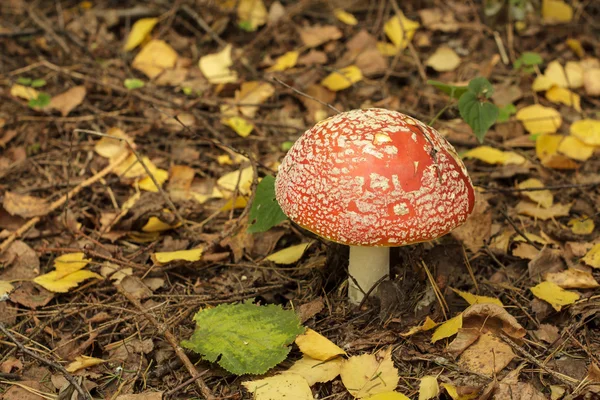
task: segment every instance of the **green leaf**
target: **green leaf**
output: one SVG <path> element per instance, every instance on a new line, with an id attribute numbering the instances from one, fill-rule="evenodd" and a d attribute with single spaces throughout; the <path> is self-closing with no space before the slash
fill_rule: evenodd
<path id="1" fill-rule="evenodd" d="M 516 106 L 515 108 L 514 104 L 510 103 L 501 108 L 499 108 L 499 113 L 496 122 L 505 122 L 509 120 L 511 115 L 514 115 L 517 111 Z"/>
<path id="2" fill-rule="evenodd" d="M 247 230 L 250 233 L 264 232 L 268 230 L 272 227 L 287 219 L 276 200 L 275 191 L 275 178 L 267 174 L 257 186 L 255 197 L 249 215 L 250 225 Z"/>
<path id="3" fill-rule="evenodd" d="M 51 98 L 52 97 L 48 94 L 43 92 L 40 92 L 37 97 L 38 98 L 29 100 L 28 105 L 31 108 L 43 108 L 49 105 Z"/>
<path id="4" fill-rule="evenodd" d="M 128 89 L 132 90 L 133 89 L 138 89 L 144 87 L 145 83 L 142 81 L 138 79 L 125 79 L 124 82 L 124 86 Z"/>
<path id="5" fill-rule="evenodd" d="M 253 26 L 251 21 L 240 21 L 238 24 L 239 28 L 247 32 L 251 32 L 256 31 L 256 28 Z"/>
<path id="6" fill-rule="evenodd" d="M 293 141 L 286 141 L 282 143 L 280 147 L 282 151 L 284 151 L 286 152 L 290 150 L 294 143 Z"/>
<path id="7" fill-rule="evenodd" d="M 427 83 L 435 87 L 445 93 L 449 95 L 451 98 L 458 99 L 469 89 L 465 86 L 459 86 L 449 85 L 438 81 L 432 80 L 428 80 Z"/>
<path id="8" fill-rule="evenodd" d="M 514 62 L 513 66 L 515 69 L 519 69 L 523 66 L 530 67 L 544 63 L 540 54 L 533 52 L 525 52 Z"/>
<path id="9" fill-rule="evenodd" d="M 32 81 L 32 79 L 31 78 L 23 77 L 18 77 L 16 81 L 16 83 L 26 86 L 27 86 L 31 85 Z"/>
<path id="10" fill-rule="evenodd" d="M 290 350 L 289 344 L 293 342 L 298 335 L 303 333 L 305 329 L 294 311 L 283 309 L 279 306 L 274 305 L 260 306 L 253 304 L 249 300 L 241 304 L 224 304 L 211 309 L 201 310 L 194 317 L 197 327 L 190 339 L 182 341 L 181 345 L 202 355 L 204 359 L 213 362 L 218 361 L 219 365 L 234 374 L 262 374 L 285 359 Z"/>
<path id="11" fill-rule="evenodd" d="M 468 91 L 472 93 L 478 97 L 484 97 L 488 99 L 493 95 L 494 89 L 491 83 L 485 78 L 481 77 L 478 77 L 471 80 L 468 85 Z"/>
<path id="12" fill-rule="evenodd" d="M 469 91 L 461 96 L 459 100 L 459 110 L 462 118 L 469 124 L 480 143 L 483 142 L 483 139 L 488 130 L 495 122 L 498 116 L 499 111 L 497 106 L 489 102 L 484 102 L 480 101 L 477 95 Z"/>
<path id="13" fill-rule="evenodd" d="M 31 82 L 31 87 L 36 88 L 45 86 L 47 82 L 43 79 L 36 79 L 32 81 Z"/>

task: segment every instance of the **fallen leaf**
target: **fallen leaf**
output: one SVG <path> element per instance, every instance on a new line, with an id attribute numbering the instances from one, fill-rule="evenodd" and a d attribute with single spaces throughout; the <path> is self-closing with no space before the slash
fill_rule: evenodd
<path id="1" fill-rule="evenodd" d="M 550 385 L 551 396 L 551 400 L 558 400 L 562 398 L 566 392 L 566 390 L 564 387 L 557 385 Z"/>
<path id="2" fill-rule="evenodd" d="M 584 71 L 583 76 L 583 83 L 585 90 L 586 94 L 590 96 L 600 96 L 600 66 L 595 68 L 591 68 Z"/>
<path id="3" fill-rule="evenodd" d="M 225 192 L 229 197 L 237 190 L 240 194 L 244 195 L 248 195 L 252 184 L 254 174 L 252 168 L 253 167 L 247 167 L 240 170 L 231 172 L 224 175 L 220 177 L 217 181 L 217 186 Z"/>
<path id="4" fill-rule="evenodd" d="M 468 158 L 474 158 L 489 164 L 495 164 L 506 165 L 513 164 L 520 165 L 525 163 L 526 159 L 522 156 L 514 152 L 507 152 L 488 146 L 478 146 L 464 153 L 463 157 Z"/>
<path id="5" fill-rule="evenodd" d="M 568 84 L 570 89 L 575 89 L 583 87 L 584 82 L 583 78 L 584 72 L 583 68 L 579 62 L 573 61 L 568 61 L 565 66 L 565 71 L 567 78 Z"/>
<path id="6" fill-rule="evenodd" d="M 559 331 L 557 327 L 549 324 L 541 324 L 539 328 L 534 332 L 535 336 L 541 340 L 545 341 L 547 343 L 551 344 L 560 338 Z"/>
<path id="7" fill-rule="evenodd" d="M 573 218 L 567 222 L 570 227 L 573 233 L 577 235 L 587 235 L 592 233 L 595 229 L 595 225 L 593 219 L 585 215 L 580 216 L 582 217 L 577 218 Z"/>
<path id="8" fill-rule="evenodd" d="M 73 373 L 79 370 L 87 368 L 107 362 L 102 359 L 82 355 L 75 358 L 75 360 L 65 367 L 67 372 Z"/>
<path id="9" fill-rule="evenodd" d="M 549 63 L 543 75 L 551 82 L 552 86 L 557 86 L 561 88 L 565 88 L 569 87 L 568 77 L 564 68 L 559 61 L 555 60 Z"/>
<path id="10" fill-rule="evenodd" d="M 537 104 L 534 104 L 523 108 L 516 113 L 516 118 L 521 121 L 528 132 L 536 134 L 555 133 L 563 122 L 560 114 L 557 110 Z"/>
<path id="11" fill-rule="evenodd" d="M 72 288 L 76 287 L 85 280 L 93 278 L 102 279 L 101 276 L 93 272 L 85 270 L 79 270 L 63 277 L 58 277 L 57 271 L 52 271 L 46 274 L 41 275 L 33 279 L 33 281 L 51 292 L 64 293 L 68 292 Z"/>
<path id="12" fill-rule="evenodd" d="M 308 383 L 305 378 L 299 375 L 291 373 L 285 373 L 266 378 L 252 381 L 243 382 L 242 384 L 249 392 L 253 393 L 253 399 L 258 400 L 278 400 L 286 398 L 297 400 L 313 400 L 312 392 Z"/>
<path id="13" fill-rule="evenodd" d="M 299 375 L 305 378 L 310 386 L 312 386 L 317 383 L 322 382 L 320 383 L 328 382 L 334 379 L 340 374 L 341 366 L 343 362 L 343 358 L 337 358 L 327 361 L 320 360 L 311 358 L 305 355 L 301 359 L 297 361 L 287 370 L 282 372 L 284 374 L 291 373 Z"/>
<path id="14" fill-rule="evenodd" d="M 298 51 L 290 51 L 277 58 L 274 65 L 267 69 L 267 71 L 272 72 L 277 72 L 286 70 L 294 67 L 298 61 L 299 53 Z"/>
<path id="15" fill-rule="evenodd" d="M 552 282 L 545 281 L 535 286 L 530 288 L 531 292 L 538 298 L 547 302 L 557 311 L 561 310 L 563 306 L 572 304 L 581 298 L 578 293 L 572 292 L 565 290 L 556 284 Z"/>
<path id="16" fill-rule="evenodd" d="M 172 223 L 168 223 L 163 221 L 159 218 L 155 216 L 151 216 L 143 227 L 141 228 L 142 232 L 149 233 L 158 233 L 177 228 L 182 224 L 178 220 Z M 150 238 L 154 237 L 156 235 L 150 235 Z"/>
<path id="17" fill-rule="evenodd" d="M 341 355 L 346 355 L 346 352 L 325 337 L 311 329 L 308 327 L 304 334 L 298 336 L 295 341 L 303 354 L 315 360 L 326 361 Z"/>
<path id="18" fill-rule="evenodd" d="M 522 191 L 521 195 L 527 198 L 545 208 L 551 207 L 553 203 L 553 197 L 552 193 L 548 190 L 537 190 L 533 191 Z M 534 178 L 530 178 L 518 184 L 517 187 L 520 189 L 530 189 L 543 188 L 544 184 L 539 180 Z"/>
<path id="19" fill-rule="evenodd" d="M 168 171 L 155 167 L 152 163 L 147 166 L 149 170 L 154 179 L 159 186 L 158 188 L 150 176 L 147 176 L 139 180 L 138 185 L 139 189 L 144 190 L 150 192 L 159 192 L 159 187 L 162 187 L 162 184 L 168 179 L 169 175 Z"/>
<path id="20" fill-rule="evenodd" d="M 229 43 L 224 49 L 217 53 L 207 55 L 200 57 L 199 63 L 199 67 L 202 73 L 210 83 L 214 84 L 223 83 L 235 82 L 238 78 L 237 72 L 228 69 L 234 64 L 231 57 L 232 47 Z"/>
<path id="21" fill-rule="evenodd" d="M 231 117 L 225 118 L 221 120 L 224 125 L 228 126 L 234 130 L 239 136 L 244 138 L 249 136 L 254 129 L 254 125 L 243 118 L 238 116 L 233 116 Z"/>
<path id="22" fill-rule="evenodd" d="M 543 208 L 533 203 L 526 201 L 520 201 L 515 208 L 516 212 L 521 215 L 525 215 L 533 217 L 537 219 L 546 220 L 558 217 L 564 216 L 568 216 L 570 211 L 571 205 L 569 204 L 555 204 L 548 208 Z"/>
<path id="23" fill-rule="evenodd" d="M 479 336 L 478 340 L 461 354 L 458 365 L 466 369 L 471 372 L 488 376 L 492 376 L 506 367 L 512 360 L 516 356 L 510 346 L 490 332 L 487 332 Z"/>
<path id="24" fill-rule="evenodd" d="M 554 24 L 562 23 L 566 23 L 570 22 L 573 18 L 573 8 L 568 4 L 561 0 L 543 0 L 542 5 L 542 18 L 545 23 Z"/>
<path id="25" fill-rule="evenodd" d="M 589 159 L 593 154 L 596 148 L 595 146 L 591 146 L 581 141 L 577 138 L 573 136 L 566 136 L 561 140 L 559 144 L 558 151 L 563 154 L 572 159 L 579 161 L 585 161 Z"/>
<path id="26" fill-rule="evenodd" d="M 422 9 L 417 11 L 421 19 L 423 26 L 431 30 L 439 30 L 445 32 L 455 32 L 460 28 L 453 14 L 449 9 L 444 9 L 444 11 L 438 8 L 430 8 L 428 9 Z"/>
<path id="27" fill-rule="evenodd" d="M 600 269 L 600 243 L 598 243 L 593 246 L 586 254 L 582 259 L 582 261 L 591 266 L 594 268 Z"/>
<path id="28" fill-rule="evenodd" d="M 120 156 L 125 152 L 129 151 L 129 147 L 126 142 L 128 142 L 133 145 L 133 141 L 125 132 L 118 128 L 112 127 L 106 132 L 106 136 L 101 137 L 99 141 L 94 146 L 94 151 L 101 156 L 110 159 L 116 158 Z"/>
<path id="29" fill-rule="evenodd" d="M 278 264 L 292 264 L 296 262 L 301 258 L 305 251 L 313 242 L 308 242 L 289 247 L 272 254 L 264 259 Z"/>
<path id="30" fill-rule="evenodd" d="M 14 97 L 18 97 L 28 101 L 37 99 L 40 93 L 35 89 L 29 86 L 25 86 L 18 84 L 13 84 L 11 87 L 10 94 Z"/>
<path id="31" fill-rule="evenodd" d="M 63 117 L 67 116 L 72 110 L 82 103 L 85 97 L 87 92 L 85 86 L 81 85 L 80 86 L 76 86 L 60 94 L 53 96 L 50 101 L 49 107 L 60 111 Z"/>
<path id="32" fill-rule="evenodd" d="M 371 396 L 364 398 L 364 400 L 410 400 L 408 397 L 398 392 L 384 392 L 386 393 L 381 393 Z"/>
<path id="33" fill-rule="evenodd" d="M 7 191 L 4 194 L 3 207 L 10 215 L 14 215 L 26 218 L 39 217 L 47 215 L 51 211 L 49 203 L 44 199 L 26 195 L 22 195 Z"/>
<path id="34" fill-rule="evenodd" d="M 439 386 L 436 377 L 432 376 L 425 376 L 420 379 L 419 390 L 419 395 L 418 400 L 428 400 L 433 398 L 437 398 L 439 391 Z"/>
<path id="35" fill-rule="evenodd" d="M 446 350 L 452 357 L 457 358 L 470 346 L 477 341 L 482 332 L 478 329 L 472 328 L 460 328 L 457 333 L 457 335 L 454 339 L 446 348 Z"/>
<path id="36" fill-rule="evenodd" d="M 581 100 L 579 95 L 573 92 L 568 89 L 555 86 L 546 92 L 546 98 L 550 101 L 556 104 L 563 104 L 567 106 L 572 106 L 576 111 L 581 112 Z"/>
<path id="37" fill-rule="evenodd" d="M 238 103 L 253 104 L 251 105 L 238 106 L 236 110 L 227 104 L 221 108 L 221 112 L 225 115 L 238 115 L 236 111 L 238 111 L 243 116 L 250 118 L 254 118 L 259 109 L 259 105 L 263 103 L 275 93 L 275 89 L 273 85 L 267 82 L 253 81 L 241 83 L 240 90 L 236 91 L 235 98 L 235 102 Z"/>
<path id="38" fill-rule="evenodd" d="M 158 18 L 141 18 L 134 23 L 128 36 L 126 42 L 124 46 L 124 51 L 128 51 L 132 50 L 142 43 L 148 36 L 158 21 Z"/>
<path id="39" fill-rule="evenodd" d="M 411 41 L 416 31 L 420 25 L 418 22 L 407 19 L 401 11 L 400 11 L 384 24 L 384 31 L 389 39 L 396 46 L 396 51 L 401 50 L 407 47 L 409 42 Z"/>
<path id="40" fill-rule="evenodd" d="M 184 261 L 193 262 L 198 261 L 201 259 L 203 252 L 203 248 L 197 248 L 195 249 L 174 251 L 168 252 L 161 252 L 153 253 L 151 257 L 154 263 L 158 265 L 164 265 L 171 262 L 176 261 Z"/>
<path id="41" fill-rule="evenodd" d="M 456 334 L 462 326 L 463 322 L 463 317 L 462 313 L 439 325 L 433 334 L 431 339 L 432 343 L 434 343 L 442 339 L 450 337 Z"/>
<path id="42" fill-rule="evenodd" d="M 351 87 L 355 83 L 361 81 L 363 78 L 362 73 L 360 69 L 354 65 L 342 68 L 330 74 L 321 81 L 321 85 L 332 91 L 339 91 Z"/>
<path id="43" fill-rule="evenodd" d="M 2 280 L 0 280 L 0 301 L 4 301 L 8 298 L 8 294 L 14 290 L 14 286 L 9 282 Z"/>
<path id="44" fill-rule="evenodd" d="M 499 336 L 501 332 L 516 340 L 523 338 L 526 334 L 526 331 L 510 313 L 504 308 L 492 303 L 487 303 L 483 304 L 475 304 L 468 307 L 463 313 L 463 322 L 462 324 L 464 328 L 471 328 L 478 329 L 480 333 L 491 332 Z"/>
<path id="45" fill-rule="evenodd" d="M 417 333 L 430 330 L 436 327 L 437 323 L 434 321 L 428 316 L 427 315 L 424 322 L 420 325 L 415 326 L 411 328 L 407 331 L 403 333 L 400 333 L 401 336 L 406 337 L 410 336 Z"/>
<path id="46" fill-rule="evenodd" d="M 162 40 L 153 40 L 144 46 L 134 59 L 132 63 L 132 67 L 142 72 L 151 79 L 155 78 L 164 72 L 165 70 L 174 68 L 179 56 L 172 47 Z"/>
<path id="47" fill-rule="evenodd" d="M 580 140 L 584 143 L 591 146 L 600 146 L 600 120 L 582 119 L 571 124 L 570 129 L 570 135 L 574 136 Z"/>
<path id="48" fill-rule="evenodd" d="M 545 279 L 549 282 L 554 283 L 564 289 L 590 289 L 600 287 L 600 284 L 596 281 L 591 273 L 576 269 L 570 268 L 560 272 L 553 272 L 546 274 Z"/>
<path id="49" fill-rule="evenodd" d="M 390 346 L 387 350 L 383 349 L 375 354 L 367 354 L 351 357 L 343 362 L 340 372 L 341 379 L 343 384 L 353 397 L 358 398 L 363 398 L 377 394 L 393 391 L 398 384 L 399 380 L 398 370 L 395 367 L 391 357 L 392 348 Z"/>
<path id="50" fill-rule="evenodd" d="M 267 10 L 262 0 L 239 0 L 237 10 L 238 20 L 238 24 L 243 27 L 244 30 L 249 31 L 254 31 L 259 27 L 263 25 L 267 22 L 267 17 L 268 15 Z"/>
<path id="51" fill-rule="evenodd" d="M 578 164 L 567 157 L 558 153 L 559 146 L 565 136 L 549 134 L 538 135 L 536 142 L 536 154 L 544 166 L 557 169 L 574 169 L 578 168 Z"/>
<path id="52" fill-rule="evenodd" d="M 449 47 L 444 45 L 442 45 L 427 59 L 425 64 L 431 67 L 438 72 L 442 72 L 453 71 L 460 65 L 461 61 L 460 57 L 456 53 L 456 52 Z"/>
<path id="53" fill-rule="evenodd" d="M 315 26 L 305 27 L 300 30 L 300 38 L 304 44 L 306 46 L 310 48 L 317 47 L 331 40 L 336 40 L 342 37 L 342 33 L 338 27 L 330 25 L 325 26 Z"/>
<path id="54" fill-rule="evenodd" d="M 129 394 L 121 395 L 117 396 L 115 400 L 162 400 L 164 392 L 162 391 L 155 392 L 145 391 L 145 392 L 137 394 Z"/>
<path id="55" fill-rule="evenodd" d="M 343 23 L 347 25 L 352 26 L 357 25 L 358 21 L 354 15 L 342 9 L 338 9 L 340 8 L 334 10 L 334 14 L 337 19 Z"/>
<path id="56" fill-rule="evenodd" d="M 471 400 L 479 397 L 479 395 L 478 391 L 473 392 L 475 393 L 463 394 L 462 391 L 459 395 L 459 391 L 458 389 L 455 385 L 447 383 L 442 383 L 441 386 L 445 389 L 447 393 L 452 399 L 453 400 Z"/>
<path id="57" fill-rule="evenodd" d="M 476 295 L 466 292 L 451 288 L 452 290 L 466 301 L 471 305 L 476 304 L 481 304 L 488 303 L 495 304 L 501 307 L 504 307 L 503 303 L 497 298 L 493 297 L 484 296 Z"/>
<path id="58" fill-rule="evenodd" d="M 527 243 L 519 243 L 512 251 L 512 255 L 521 258 L 531 260 L 535 258 L 539 254 L 539 250 L 533 246 Z"/>

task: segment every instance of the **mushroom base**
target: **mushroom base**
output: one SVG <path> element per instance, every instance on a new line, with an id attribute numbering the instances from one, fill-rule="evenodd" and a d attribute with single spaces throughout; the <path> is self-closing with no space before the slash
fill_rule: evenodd
<path id="1" fill-rule="evenodd" d="M 350 246 L 349 265 L 348 271 L 350 276 L 355 279 L 349 279 L 349 299 L 352 304 L 358 304 L 364 299 L 364 293 L 368 293 L 371 288 L 383 277 L 389 274 L 389 247 L 368 247 Z M 376 289 L 369 294 L 376 294 Z M 360 288 L 357 287 L 357 283 Z"/>

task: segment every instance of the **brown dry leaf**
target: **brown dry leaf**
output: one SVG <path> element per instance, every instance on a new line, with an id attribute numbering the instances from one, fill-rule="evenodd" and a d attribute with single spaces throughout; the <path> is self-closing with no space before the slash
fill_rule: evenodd
<path id="1" fill-rule="evenodd" d="M 477 192 L 475 194 L 475 203 L 473 211 L 464 224 L 452 231 L 452 236 L 463 243 L 471 252 L 476 253 L 489 239 L 491 235 L 492 219 L 492 212 L 485 196 Z"/>
<path id="2" fill-rule="evenodd" d="M 506 383 L 500 382 L 496 390 L 495 389 L 493 400 L 503 400 L 507 399 L 516 400 L 545 400 L 548 398 L 537 390 L 532 384 L 525 382 Z"/>
<path id="3" fill-rule="evenodd" d="M 16 289 L 10 294 L 10 299 L 12 302 L 20 304 L 28 308 L 33 309 L 46 306 L 54 297 L 54 293 L 47 290 L 40 286 L 35 285 L 31 282 L 26 281 L 16 285 Z"/>
<path id="4" fill-rule="evenodd" d="M 431 30 L 439 30 L 445 32 L 456 32 L 459 28 L 458 24 L 455 19 L 453 14 L 449 8 L 444 8 L 444 10 L 437 8 L 432 8 L 428 9 L 423 9 L 418 11 L 423 26 Z"/>
<path id="5" fill-rule="evenodd" d="M 310 48 L 319 46 L 331 40 L 336 40 L 342 38 L 342 33 L 336 26 L 328 25 L 323 26 L 314 26 L 302 28 L 300 31 L 300 38 L 305 45 Z"/>
<path id="6" fill-rule="evenodd" d="M 545 279 L 550 282 L 552 282 L 564 289 L 591 289 L 600 287 L 600 284 L 594 279 L 593 275 L 589 272 L 571 268 L 567 269 L 567 270 L 559 272 L 553 272 L 546 274 Z"/>
<path id="7" fill-rule="evenodd" d="M 479 329 L 471 328 L 460 328 L 455 339 L 450 343 L 446 349 L 447 352 L 455 358 L 457 358 L 461 354 L 469 347 L 479 339 L 480 333 Z"/>
<path id="8" fill-rule="evenodd" d="M 463 313 L 463 328 L 473 328 L 480 329 L 481 332 L 492 332 L 497 334 L 501 331 L 505 334 L 516 340 L 523 338 L 527 331 L 519 324 L 517 320 L 502 307 L 495 304 L 486 303 L 484 304 L 474 304 L 467 308 Z"/>
<path id="9" fill-rule="evenodd" d="M 191 199 L 190 189 L 195 175 L 194 169 L 185 165 L 172 165 L 169 172 L 170 178 L 166 188 L 173 201 L 179 201 Z"/>
<path id="10" fill-rule="evenodd" d="M 125 152 L 129 151 L 128 142 L 135 149 L 135 145 L 132 139 L 122 130 L 116 127 L 111 127 L 105 134 L 112 137 L 103 136 L 94 146 L 94 151 L 101 156 L 110 159 L 116 158 Z"/>
<path id="11" fill-rule="evenodd" d="M 458 365 L 474 373 L 478 373 L 488 376 L 492 376 L 506 367 L 512 360 L 516 356 L 510 346 L 490 332 L 481 335 L 475 343 L 467 348 L 461 355 L 459 360 Z"/>
<path id="12" fill-rule="evenodd" d="M 25 218 L 39 217 L 47 215 L 51 211 L 49 203 L 43 199 L 26 195 L 22 195 L 7 191 L 4 195 L 3 208 L 10 214 L 19 216 Z"/>
<path id="13" fill-rule="evenodd" d="M 133 60 L 132 67 L 142 72 L 151 79 L 155 78 L 165 71 L 165 70 L 174 68 L 178 58 L 178 54 L 172 47 L 162 40 L 152 40 L 147 44 L 146 44 Z"/>
<path id="14" fill-rule="evenodd" d="M 24 279 L 33 279 L 39 272 L 40 263 L 37 253 L 28 245 L 24 241 L 17 240 L 12 243 L 8 249 L 0 254 L 0 263 L 3 267 L 0 271 L 0 279 L 3 280 L 8 281 Z"/>
<path id="15" fill-rule="evenodd" d="M 534 331 L 535 336 L 541 340 L 547 343 L 551 344 L 560 338 L 559 331 L 557 327 L 549 324 L 541 324 L 538 330 Z"/>
<path id="16" fill-rule="evenodd" d="M 275 93 L 275 88 L 271 83 L 256 81 L 243 82 L 239 90 L 235 92 L 235 103 L 252 104 L 237 107 L 229 105 L 223 105 L 221 108 L 221 114 L 228 116 L 234 116 L 241 115 L 248 118 L 254 118 L 259 109 L 259 105 L 263 103 Z"/>
<path id="17" fill-rule="evenodd" d="M 136 394 L 129 394 L 121 395 L 117 396 L 116 400 L 162 400 L 163 398 L 163 391 L 155 392 L 148 392 L 150 391 L 142 393 Z"/>
<path id="18" fill-rule="evenodd" d="M 559 252 L 548 247 L 544 247 L 533 260 L 528 263 L 528 267 L 529 277 L 537 282 L 543 279 L 547 273 L 561 271 L 565 269 L 565 264 Z"/>
<path id="19" fill-rule="evenodd" d="M 532 260 L 533 259 L 539 254 L 539 250 L 533 246 L 527 243 L 518 243 L 514 250 L 512 250 L 512 254 L 520 258 Z"/>
<path id="20" fill-rule="evenodd" d="M 125 292 L 129 293 L 135 298 L 139 300 L 143 300 L 153 295 L 152 291 L 143 283 L 139 277 L 133 276 L 125 276 L 119 284 Z"/>
<path id="21" fill-rule="evenodd" d="M 50 101 L 49 107 L 60 111 L 63 117 L 67 116 L 70 112 L 82 103 L 87 93 L 85 86 L 81 85 L 80 86 L 76 86 L 60 94 L 53 96 Z"/>
<path id="22" fill-rule="evenodd" d="M 583 84 L 587 95 L 596 97 L 600 95 L 600 67 L 595 68 L 591 68 L 584 71 L 583 76 Z"/>
<path id="23" fill-rule="evenodd" d="M 578 164 L 567 157 L 558 153 L 559 147 L 564 137 L 561 135 L 545 134 L 539 136 L 536 140 L 536 154 L 544 166 L 556 169 L 574 169 L 578 168 Z"/>
<path id="24" fill-rule="evenodd" d="M 569 204 L 555 204 L 548 208 L 543 208 L 533 203 L 526 201 L 520 201 L 515 208 L 516 212 L 521 215 L 526 215 L 537 219 L 546 220 L 558 217 L 568 216 L 570 211 L 571 205 Z"/>
<path id="25" fill-rule="evenodd" d="M 18 381 L 18 385 L 11 385 L 3 394 L 2 400 L 39 400 L 43 398 L 39 396 L 35 393 L 38 392 L 42 393 L 44 389 L 39 381 L 31 380 L 26 380 L 22 381 Z"/>

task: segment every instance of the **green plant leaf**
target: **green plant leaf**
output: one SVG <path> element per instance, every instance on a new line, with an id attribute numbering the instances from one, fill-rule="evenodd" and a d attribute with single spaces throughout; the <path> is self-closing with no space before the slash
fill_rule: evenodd
<path id="1" fill-rule="evenodd" d="M 256 28 L 253 26 L 251 21 L 241 21 L 238 23 L 238 27 L 243 30 L 247 32 L 251 32 L 256 31 Z"/>
<path id="2" fill-rule="evenodd" d="M 26 86 L 27 86 L 31 85 L 32 81 L 32 79 L 31 78 L 23 77 L 18 77 L 16 81 L 16 83 Z"/>
<path id="3" fill-rule="evenodd" d="M 486 101 L 480 101 L 477 95 L 470 91 L 463 94 L 459 100 L 459 110 L 462 118 L 469 124 L 480 143 L 483 142 L 483 139 L 488 130 L 496 121 L 499 112 L 498 107 L 491 103 Z"/>
<path id="4" fill-rule="evenodd" d="M 465 86 L 459 86 L 449 85 L 438 81 L 432 80 L 428 80 L 427 83 L 435 87 L 445 93 L 449 95 L 451 98 L 458 99 L 469 89 Z"/>
<path id="5" fill-rule="evenodd" d="M 250 233 L 264 232 L 268 230 L 272 227 L 287 219 L 281 208 L 276 200 L 275 191 L 275 180 L 274 176 L 266 175 L 257 186 L 255 197 L 249 215 L 250 224 L 247 230 Z"/>
<path id="6" fill-rule="evenodd" d="M 519 69 L 524 66 L 527 67 L 533 67 L 531 66 L 542 64 L 543 60 L 540 54 L 533 52 L 524 52 L 513 64 L 514 69 Z"/>
<path id="7" fill-rule="evenodd" d="M 133 89 L 138 89 L 144 87 L 145 83 L 142 81 L 138 79 L 125 79 L 124 82 L 124 86 L 128 89 L 132 90 Z"/>
<path id="8" fill-rule="evenodd" d="M 499 112 L 496 123 L 497 122 L 505 122 L 509 120 L 511 115 L 514 115 L 517 111 L 516 106 L 515 108 L 514 104 L 511 103 L 499 108 Z"/>
<path id="9" fill-rule="evenodd" d="M 478 77 L 471 80 L 468 85 L 468 91 L 472 93 L 478 97 L 484 97 L 488 99 L 493 95 L 494 89 L 491 83 L 485 78 L 481 77 Z"/>
<path id="10" fill-rule="evenodd" d="M 240 304 L 224 304 L 211 309 L 201 310 L 194 317 L 197 327 L 190 339 L 182 341 L 181 345 L 202 355 L 204 359 L 213 362 L 218 361 L 219 365 L 234 374 L 262 374 L 285 359 L 290 350 L 289 344 L 293 342 L 298 335 L 303 333 L 305 329 L 294 311 L 284 309 L 275 305 L 260 306 L 253 304 L 249 300 Z"/>
<path id="11" fill-rule="evenodd" d="M 36 79 L 32 81 L 31 82 L 31 87 L 36 88 L 42 87 L 46 85 L 46 80 L 42 79 Z"/>
<path id="12" fill-rule="evenodd" d="M 29 100 L 28 105 L 31 108 L 43 108 L 49 105 L 50 103 L 51 97 L 48 93 L 40 92 L 37 97 L 38 98 Z"/>

